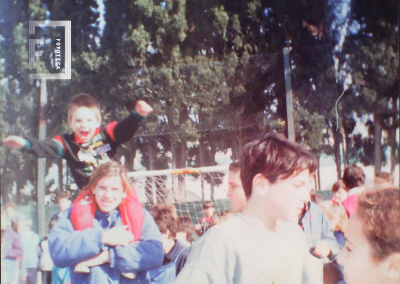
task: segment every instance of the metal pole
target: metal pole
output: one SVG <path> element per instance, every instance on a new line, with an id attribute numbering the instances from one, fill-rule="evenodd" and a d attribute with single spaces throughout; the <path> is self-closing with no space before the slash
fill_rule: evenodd
<path id="1" fill-rule="evenodd" d="M 44 202 L 45 192 L 45 180 L 46 162 L 46 158 L 38 158 L 38 166 L 37 189 L 37 203 L 38 225 L 38 234 L 43 237 L 46 233 L 45 216 L 45 206 Z M 40 99 L 39 122 L 39 139 L 46 139 L 46 116 L 47 94 L 47 90 L 46 79 L 41 79 L 40 88 Z"/>
<path id="2" fill-rule="evenodd" d="M 294 120 L 293 99 L 291 86 L 291 82 L 289 54 L 289 48 L 285 47 L 283 50 L 284 60 L 284 72 L 285 78 L 286 98 L 287 112 L 288 134 L 288 139 L 293 142 L 295 142 Z"/>

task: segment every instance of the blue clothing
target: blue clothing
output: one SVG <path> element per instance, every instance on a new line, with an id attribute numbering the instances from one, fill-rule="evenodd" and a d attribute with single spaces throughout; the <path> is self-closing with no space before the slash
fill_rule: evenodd
<path id="1" fill-rule="evenodd" d="M 144 218 L 140 240 L 125 246 L 119 246 L 113 247 L 107 246 L 102 243 L 102 234 L 104 230 L 122 225 L 119 209 L 106 214 L 96 210 L 92 228 L 81 231 L 75 231 L 70 220 L 71 209 L 69 209 L 68 214 L 61 216 L 49 234 L 48 238 L 50 246 L 50 253 L 55 265 L 59 267 L 70 267 L 71 279 L 72 284 L 117 284 L 148 283 L 146 277 L 147 271 L 161 266 L 164 257 L 161 240 L 161 234 L 152 217 L 145 209 L 144 212 Z M 110 263 L 90 268 L 90 273 L 73 273 L 74 266 L 78 263 L 89 259 L 101 253 L 104 250 L 109 250 L 110 256 Z M 132 272 L 137 273 L 136 279 L 128 279 L 120 273 Z"/>
<path id="2" fill-rule="evenodd" d="M 340 247 L 338 244 L 334 235 L 332 226 L 330 221 L 321 208 L 316 203 L 310 202 L 307 205 L 307 209 L 301 221 L 301 225 L 305 234 L 306 244 L 310 252 L 310 256 L 307 256 L 305 270 L 303 274 L 303 284 L 323 284 L 323 265 L 335 259 L 340 251 Z M 331 252 L 328 257 L 320 258 L 312 255 L 313 248 L 322 241 L 328 242 L 331 248 Z"/>

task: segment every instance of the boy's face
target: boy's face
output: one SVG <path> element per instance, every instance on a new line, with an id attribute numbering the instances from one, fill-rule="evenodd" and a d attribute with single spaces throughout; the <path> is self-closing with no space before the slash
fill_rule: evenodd
<path id="1" fill-rule="evenodd" d="M 214 207 L 209 207 L 211 208 L 207 208 L 205 211 L 205 215 L 208 217 L 209 217 L 213 216 L 215 209 Z"/>
<path id="2" fill-rule="evenodd" d="M 240 170 L 236 171 L 229 171 L 228 180 L 228 190 L 227 195 L 228 197 L 234 213 L 242 212 L 243 208 L 247 201 L 242 184 L 240 177 Z"/>
<path id="3" fill-rule="evenodd" d="M 67 198 L 62 198 L 58 200 L 58 205 L 61 212 L 63 212 L 69 208 L 70 208 L 71 204 L 71 201 Z"/>
<path id="4" fill-rule="evenodd" d="M 300 215 L 305 205 L 310 199 L 310 193 L 312 186 L 312 177 L 307 169 L 286 179 L 279 178 L 274 184 L 271 184 L 266 197 L 268 210 L 271 214 L 271 217 L 275 220 L 283 220 L 297 223 Z"/>
<path id="5" fill-rule="evenodd" d="M 97 119 L 96 114 L 97 113 L 95 109 L 91 109 L 86 107 L 77 107 L 73 112 L 72 116 L 69 121 L 69 126 L 73 131 L 80 139 L 83 143 L 90 141 L 93 137 L 97 129 L 100 125 L 100 121 Z"/>

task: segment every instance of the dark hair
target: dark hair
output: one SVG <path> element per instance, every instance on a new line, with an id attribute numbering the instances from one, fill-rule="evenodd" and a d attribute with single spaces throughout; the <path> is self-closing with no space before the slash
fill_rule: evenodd
<path id="1" fill-rule="evenodd" d="M 358 200 L 358 205 L 355 213 L 361 220 L 363 228 L 363 231 L 371 247 L 372 256 L 378 260 L 383 260 L 392 253 L 400 253 L 400 190 L 397 188 L 386 188 L 388 189 L 376 190 L 372 190 L 364 191 L 360 196 Z"/>
<path id="2" fill-rule="evenodd" d="M 172 213 L 170 208 L 166 207 L 168 206 L 163 207 L 158 205 L 156 210 L 150 210 L 150 212 L 153 217 L 155 222 L 159 229 L 161 233 L 165 233 L 168 229 L 169 230 L 170 237 L 175 238 L 177 231 L 178 227 L 177 222 Z"/>
<path id="3" fill-rule="evenodd" d="M 348 191 L 352 189 L 353 188 L 358 187 L 364 185 L 365 181 L 365 175 L 363 169 L 354 164 L 352 164 L 345 168 L 342 179 L 345 185 L 346 190 Z"/>
<path id="4" fill-rule="evenodd" d="M 202 206 L 203 210 L 207 210 L 209 208 L 213 208 L 215 207 L 213 202 L 211 201 L 205 201 Z"/>
<path id="5" fill-rule="evenodd" d="M 61 191 L 57 193 L 56 200 L 59 201 L 61 199 L 67 198 L 66 199 L 70 200 L 70 196 L 69 192 L 65 191 Z"/>
<path id="6" fill-rule="evenodd" d="M 101 121 L 100 109 L 100 105 L 99 101 L 90 95 L 85 93 L 80 93 L 75 95 L 74 95 L 69 102 L 67 107 L 68 111 L 68 120 L 69 122 L 72 117 L 73 113 L 74 112 L 76 108 L 82 107 L 86 107 L 90 109 L 92 109 L 96 111 L 96 116 L 99 121 Z"/>
<path id="7" fill-rule="evenodd" d="M 313 154 L 302 145 L 288 141 L 282 134 L 274 133 L 267 133 L 261 138 L 248 143 L 243 147 L 241 162 L 241 171 L 240 176 L 247 199 L 252 195 L 252 183 L 254 178 L 257 174 L 261 174 L 271 183 L 275 183 L 279 177 L 285 179 L 304 170 L 308 169 L 310 173 L 314 173 L 317 167 L 317 160 Z"/>
<path id="8" fill-rule="evenodd" d="M 336 192 L 339 191 L 340 188 L 345 188 L 345 186 L 342 179 L 340 179 L 333 184 L 331 189 L 334 194 Z"/>
<path id="9" fill-rule="evenodd" d="M 233 171 L 235 172 L 240 171 L 240 162 L 238 161 L 233 161 L 229 166 L 229 171 Z"/>
<path id="10" fill-rule="evenodd" d="M 193 234 L 194 236 L 195 230 L 195 228 L 190 217 L 188 216 L 178 216 L 177 227 L 177 232 L 185 232 L 186 234 L 186 241 L 188 242 L 192 242 L 194 239 Z"/>

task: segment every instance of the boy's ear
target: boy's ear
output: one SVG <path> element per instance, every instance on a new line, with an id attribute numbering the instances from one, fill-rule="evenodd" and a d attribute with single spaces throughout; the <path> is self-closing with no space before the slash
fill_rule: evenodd
<path id="1" fill-rule="evenodd" d="M 399 279 L 400 281 L 400 253 L 392 253 L 388 258 L 381 263 L 383 269 L 386 276 L 392 279 Z"/>
<path id="2" fill-rule="evenodd" d="M 255 175 L 253 179 L 252 186 L 252 194 L 255 193 L 260 196 L 264 196 L 268 193 L 269 189 L 269 183 L 267 179 L 261 174 L 260 173 L 256 175 Z"/>

